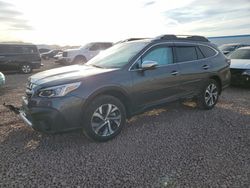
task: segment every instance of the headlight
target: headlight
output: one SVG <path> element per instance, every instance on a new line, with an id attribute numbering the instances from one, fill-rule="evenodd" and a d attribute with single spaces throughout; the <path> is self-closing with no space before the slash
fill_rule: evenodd
<path id="1" fill-rule="evenodd" d="M 64 96 L 76 89 L 80 86 L 81 82 L 77 82 L 75 83 L 67 84 L 63 85 L 55 86 L 47 88 L 41 89 L 38 93 L 39 96 L 42 97 L 59 97 Z"/>

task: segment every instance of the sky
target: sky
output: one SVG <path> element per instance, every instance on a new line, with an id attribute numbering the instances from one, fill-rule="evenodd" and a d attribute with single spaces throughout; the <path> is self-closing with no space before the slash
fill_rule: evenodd
<path id="1" fill-rule="evenodd" d="M 250 34 L 250 0 L 150 0 L 52 0 L 0 0 L 0 41 L 16 41 L 31 42 L 37 44 L 79 45 L 96 41 L 109 41 L 113 42 L 132 37 L 153 37 L 163 34 L 188 34 L 210 36 L 220 36 L 233 35 Z"/>

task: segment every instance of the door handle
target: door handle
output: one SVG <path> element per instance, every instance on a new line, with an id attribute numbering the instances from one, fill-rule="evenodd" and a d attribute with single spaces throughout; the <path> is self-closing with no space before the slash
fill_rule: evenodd
<path id="1" fill-rule="evenodd" d="M 174 76 L 178 74 L 178 71 L 173 71 L 172 70 L 171 75 L 175 75 Z"/>
<path id="2" fill-rule="evenodd" d="M 211 67 L 208 65 L 204 65 L 201 67 L 205 70 L 209 69 Z"/>

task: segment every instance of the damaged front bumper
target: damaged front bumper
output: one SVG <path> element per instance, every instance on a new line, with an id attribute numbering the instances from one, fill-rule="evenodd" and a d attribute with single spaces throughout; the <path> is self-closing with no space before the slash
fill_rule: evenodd
<path id="1" fill-rule="evenodd" d="M 82 117 L 82 107 L 83 103 L 82 99 L 74 96 L 68 96 L 61 98 L 55 98 L 51 99 L 47 98 L 37 98 L 33 97 L 32 99 L 27 99 L 27 97 L 22 97 L 22 105 L 20 108 L 10 105 L 5 104 L 3 105 L 16 114 L 18 114 L 25 124 L 35 130 L 46 133 L 51 133 L 62 132 L 71 130 L 76 129 L 81 129 L 83 120 Z"/>
<path id="2" fill-rule="evenodd" d="M 32 122 L 28 119 L 27 119 L 26 115 L 24 111 L 20 111 L 19 115 L 26 125 L 30 127 L 34 127 L 33 126 Z"/>
<path id="3" fill-rule="evenodd" d="M 33 127 L 32 121 L 28 119 L 26 114 L 25 111 L 20 108 L 16 107 L 12 105 L 8 105 L 4 103 L 3 106 L 4 106 L 10 110 L 11 111 L 20 116 L 20 117 L 27 126 L 32 127 Z M 24 103 L 28 101 L 23 98 L 23 101 Z"/>

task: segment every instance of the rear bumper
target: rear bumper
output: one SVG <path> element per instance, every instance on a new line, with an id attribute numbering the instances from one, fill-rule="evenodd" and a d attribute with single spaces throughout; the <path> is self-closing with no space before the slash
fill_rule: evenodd
<path id="1" fill-rule="evenodd" d="M 37 69 L 41 67 L 42 66 L 41 61 L 33 61 L 35 62 L 31 62 L 32 67 L 33 69 Z"/>
<path id="2" fill-rule="evenodd" d="M 220 72 L 221 86 L 222 90 L 223 90 L 229 87 L 231 83 L 231 73 L 229 68 L 228 68 L 224 69 L 224 70 Z"/>

